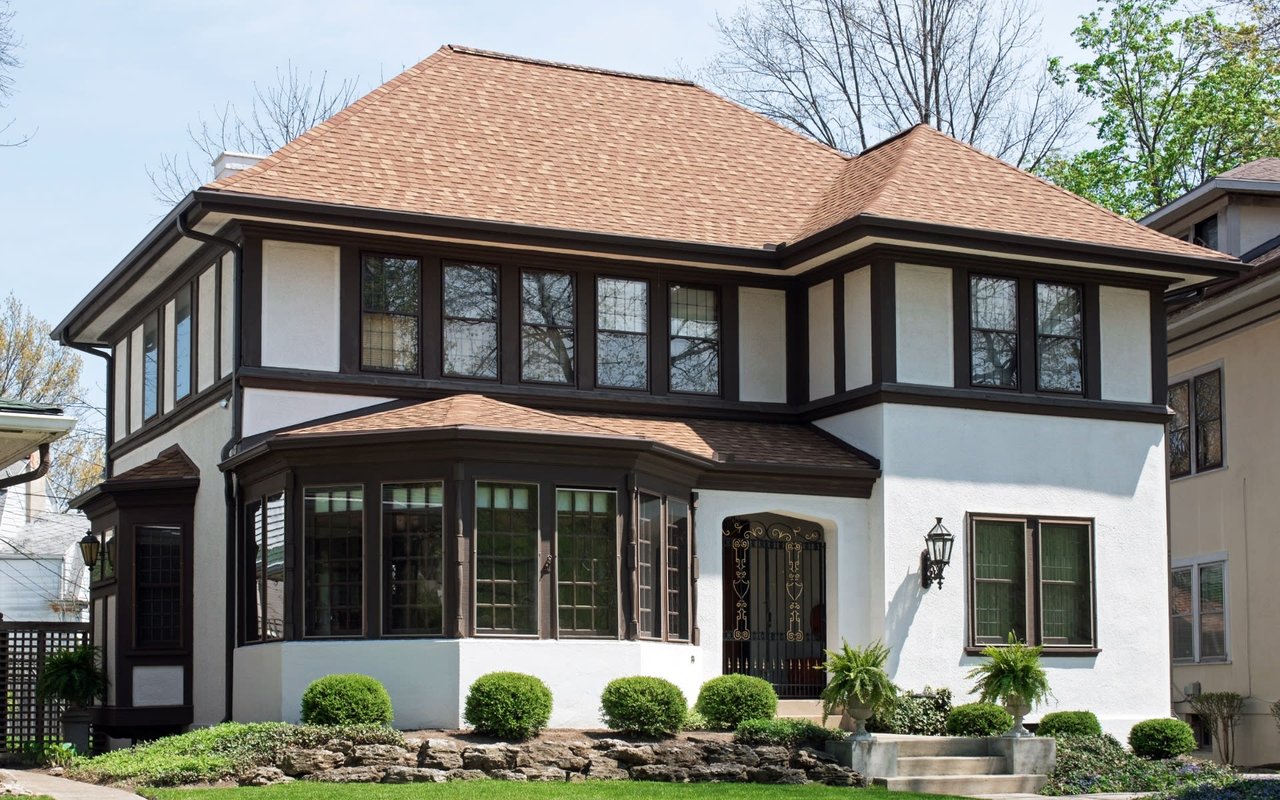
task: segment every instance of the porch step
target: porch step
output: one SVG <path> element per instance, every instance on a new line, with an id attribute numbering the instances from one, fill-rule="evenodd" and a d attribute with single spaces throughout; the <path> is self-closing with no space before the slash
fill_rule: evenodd
<path id="1" fill-rule="evenodd" d="M 933 736 L 929 737 L 907 736 L 877 735 L 877 738 L 896 741 L 898 758 L 937 757 L 988 757 L 990 753 L 990 744 L 988 739 L 977 737 L 965 737 Z"/>
<path id="2" fill-rule="evenodd" d="M 1005 773 L 1006 761 L 1004 757 L 915 756 L 917 757 L 899 757 L 897 761 L 897 772 L 900 777 L 978 775 L 997 775 Z"/>
<path id="3" fill-rule="evenodd" d="M 1047 784 L 1047 776 L 1028 774 L 998 775 L 959 775 L 907 776 L 872 779 L 875 785 L 894 791 L 961 796 L 1020 793 L 1036 794 Z"/>

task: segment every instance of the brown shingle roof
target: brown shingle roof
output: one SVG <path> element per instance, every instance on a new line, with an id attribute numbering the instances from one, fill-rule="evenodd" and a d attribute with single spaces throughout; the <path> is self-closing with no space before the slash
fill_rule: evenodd
<path id="1" fill-rule="evenodd" d="M 252 167 L 210 184 L 208 188 L 262 196 L 562 229 L 754 248 L 794 241 L 861 214 L 1189 256 L 1226 258 L 1137 225 L 922 125 L 851 159 L 691 83 L 562 65 L 448 45 Z"/>
<path id="2" fill-rule="evenodd" d="M 282 432 L 278 436 L 285 438 L 340 434 L 362 434 L 450 428 L 464 428 L 646 440 L 710 461 L 765 465 L 873 468 L 875 464 L 806 425 L 633 417 L 542 411 L 511 404 L 481 395 L 457 395 L 448 398 L 354 416 Z"/>
<path id="3" fill-rule="evenodd" d="M 112 477 L 111 481 L 152 480 L 199 478 L 199 469 L 187 456 L 180 446 L 173 445 L 163 451 L 154 459 Z"/>
<path id="4" fill-rule="evenodd" d="M 1217 176 L 1217 177 L 1241 180 L 1280 181 L 1280 158 L 1272 157 L 1266 157 L 1242 164 Z"/>

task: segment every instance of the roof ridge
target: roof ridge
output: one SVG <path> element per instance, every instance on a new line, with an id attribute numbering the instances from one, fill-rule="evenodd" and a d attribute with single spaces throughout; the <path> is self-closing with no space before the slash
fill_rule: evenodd
<path id="1" fill-rule="evenodd" d="M 560 69 L 591 73 L 614 77 L 689 86 L 697 86 L 694 82 L 685 79 L 630 72 L 555 61 L 512 54 L 461 45 L 448 44 L 443 46 L 454 52 L 461 54 L 523 63 Z"/>
<path id="2" fill-rule="evenodd" d="M 836 190 L 848 171 L 856 168 L 859 160 L 889 144 L 905 137 L 924 123 L 918 123 L 896 133 L 885 139 L 872 145 L 849 159 L 817 196 L 798 231 L 792 234 L 801 240 L 816 232 L 810 230 L 815 223 L 815 219 L 820 217 L 821 212 L 830 194 Z M 875 203 L 881 196 L 901 165 L 902 157 L 901 152 L 883 180 L 875 189 L 858 214 L 865 213 L 865 209 Z M 832 226 L 826 225 L 824 229 Z"/>
<path id="3" fill-rule="evenodd" d="M 827 153 L 835 155 L 847 163 L 856 158 L 785 125 L 778 121 L 764 114 L 753 110 L 727 97 L 710 90 L 698 83 L 689 83 L 688 85 L 733 108 L 752 117 L 757 120 L 765 122 L 796 138 Z"/>
<path id="4" fill-rule="evenodd" d="M 497 399 L 481 393 L 468 393 L 461 395 L 455 395 L 449 398 L 473 397 L 492 403 L 534 414 L 539 416 L 558 420 L 562 422 L 569 421 L 591 428 L 610 435 L 626 435 L 603 426 L 579 422 L 578 420 L 554 413 L 526 406 Z"/>
<path id="5" fill-rule="evenodd" d="M 899 140 L 903 141 L 903 149 L 897 153 L 896 157 L 884 178 L 864 205 L 864 210 L 870 208 L 878 201 L 895 178 L 905 160 L 905 152 L 911 144 L 911 134 L 922 128 L 933 129 L 927 123 L 916 123 L 868 149 L 859 154 L 858 158 L 876 150 L 882 146 Z"/>

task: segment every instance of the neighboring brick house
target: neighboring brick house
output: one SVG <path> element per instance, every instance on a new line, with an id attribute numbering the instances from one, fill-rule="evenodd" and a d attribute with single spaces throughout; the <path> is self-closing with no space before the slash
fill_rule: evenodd
<path id="1" fill-rule="evenodd" d="M 108 651 L 113 693 L 98 719 L 117 736 L 222 720 L 295 719 L 306 683 L 330 671 L 365 671 L 389 686 L 399 726 L 457 726 L 469 683 L 494 668 L 535 672 L 554 690 L 553 725 L 595 726 L 603 683 L 622 674 L 662 674 L 693 695 L 704 679 L 728 671 L 762 675 L 800 710 L 814 707 L 823 647 L 884 639 L 894 680 L 907 689 L 947 685 L 963 698 L 978 649 L 1014 633 L 1041 644 L 1059 706 L 1094 709 L 1111 732 L 1167 711 L 1166 579 L 1164 291 L 1238 272 L 1237 261 L 1124 220 L 921 125 L 850 159 L 691 84 L 446 47 L 278 151 L 187 196 L 57 327 L 61 341 L 111 349 L 112 478 L 77 502 L 121 555 L 93 586 L 94 627 Z M 956 535 L 943 589 L 922 587 L 922 548 L 938 516 Z"/>

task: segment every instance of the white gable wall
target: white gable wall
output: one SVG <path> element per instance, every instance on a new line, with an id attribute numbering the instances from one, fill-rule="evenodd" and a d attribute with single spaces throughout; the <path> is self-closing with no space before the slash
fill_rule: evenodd
<path id="1" fill-rule="evenodd" d="M 1152 399 L 1150 294 L 1144 290 L 1102 286 L 1099 291 L 1101 342 L 1101 398 L 1107 400 L 1151 403 Z"/>
<path id="2" fill-rule="evenodd" d="M 868 385 L 872 382 L 872 344 L 870 267 L 863 267 L 845 274 L 844 282 L 845 386 L 837 389 L 853 389 Z"/>
<path id="3" fill-rule="evenodd" d="M 740 339 L 739 374 L 740 395 L 742 400 L 758 402 L 785 402 L 787 386 L 786 329 L 786 299 L 784 291 L 742 286 L 739 290 L 739 333 Z"/>
<path id="4" fill-rule="evenodd" d="M 808 288 L 808 357 L 809 399 L 814 400 L 829 396 L 837 391 L 835 384 L 833 282 L 829 280 Z"/>
<path id="5" fill-rule="evenodd" d="M 340 367 L 340 300 L 339 277 L 340 251 L 338 247 L 292 243 L 267 240 L 262 244 L 262 288 L 261 361 L 264 366 L 317 370 L 337 372 Z"/>
<path id="6" fill-rule="evenodd" d="M 905 264 L 897 264 L 895 272 L 897 371 L 897 382 L 950 387 L 954 385 L 953 303 L 952 270 L 945 268 Z"/>

